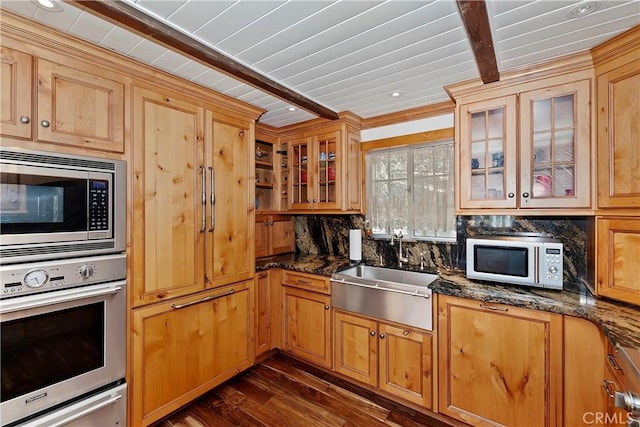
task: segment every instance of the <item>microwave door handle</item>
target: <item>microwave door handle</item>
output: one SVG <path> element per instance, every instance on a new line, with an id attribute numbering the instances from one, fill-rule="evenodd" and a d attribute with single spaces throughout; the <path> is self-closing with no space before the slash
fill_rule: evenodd
<path id="1" fill-rule="evenodd" d="M 539 246 L 535 246 L 534 249 L 534 283 L 539 285 L 540 281 L 540 250 Z"/>
<path id="2" fill-rule="evenodd" d="M 122 399 L 122 395 L 117 395 L 107 400 L 99 403 L 98 403 L 90 407 L 77 412 L 72 414 L 49 425 L 49 427 L 61 427 L 80 419 L 92 413 L 94 413 L 108 406 L 112 405 L 116 403 Z"/>

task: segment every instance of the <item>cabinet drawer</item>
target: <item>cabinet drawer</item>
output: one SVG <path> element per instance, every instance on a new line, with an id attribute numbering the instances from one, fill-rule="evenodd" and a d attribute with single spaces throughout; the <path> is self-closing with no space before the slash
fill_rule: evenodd
<path id="1" fill-rule="evenodd" d="M 285 271 L 283 274 L 283 284 L 287 286 L 291 286 L 299 288 L 327 294 L 331 293 L 330 283 L 329 278 L 321 276 L 314 275 L 296 272 Z"/>

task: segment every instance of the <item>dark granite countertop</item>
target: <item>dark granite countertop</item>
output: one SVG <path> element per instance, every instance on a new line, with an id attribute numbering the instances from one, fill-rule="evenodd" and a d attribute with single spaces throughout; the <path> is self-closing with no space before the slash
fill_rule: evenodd
<path id="1" fill-rule="evenodd" d="M 562 291 L 493 283 L 466 279 L 464 273 L 455 271 L 424 271 L 439 274 L 439 279 L 428 285 L 435 293 L 515 306 L 585 318 L 599 325 L 610 341 L 617 346 L 634 349 L 640 349 L 640 308 L 631 305 L 594 297 L 584 285 L 577 283 L 566 284 Z M 256 270 L 264 270 L 270 268 L 280 268 L 327 276 L 353 265 L 348 258 L 338 256 L 303 254 L 289 254 L 256 261 Z M 410 265 L 407 269 L 418 271 Z"/>

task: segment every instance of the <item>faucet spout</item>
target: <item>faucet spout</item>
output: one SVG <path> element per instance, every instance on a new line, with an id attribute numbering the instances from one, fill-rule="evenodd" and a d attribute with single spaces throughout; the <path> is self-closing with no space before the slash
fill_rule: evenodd
<path id="1" fill-rule="evenodd" d="M 402 268 L 403 264 L 408 262 L 408 258 L 403 256 L 402 249 L 402 242 L 403 234 L 402 230 L 399 230 L 398 233 L 394 233 L 391 238 L 391 244 L 393 245 L 394 241 L 394 237 L 398 242 L 399 247 L 398 256 L 398 266 Z"/>

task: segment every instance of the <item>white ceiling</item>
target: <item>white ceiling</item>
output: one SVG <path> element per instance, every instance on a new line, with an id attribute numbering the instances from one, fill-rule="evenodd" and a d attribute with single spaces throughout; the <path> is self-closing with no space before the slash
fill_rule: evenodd
<path id="1" fill-rule="evenodd" d="M 442 86 L 459 81 L 480 77 L 454 1 L 398 0 L 381 1 L 225 0 L 124 0 L 132 5 L 301 94 L 337 112 L 351 111 L 364 119 L 449 100 Z M 487 6 L 492 27 L 498 67 L 502 71 L 588 49 L 640 23 L 640 1 L 599 0 L 599 10 L 590 15 L 576 19 L 567 19 L 569 11 L 584 1 L 512 1 L 488 1 Z M 303 110 L 289 111 L 290 104 L 81 10 L 65 2 L 60 12 L 49 12 L 39 8 L 29 1 L 0 0 L 1 6 L 68 33 L 72 34 L 202 85 L 267 110 L 259 121 L 278 127 L 317 117 Z M 403 95 L 394 99 L 389 95 L 395 90 Z"/>

